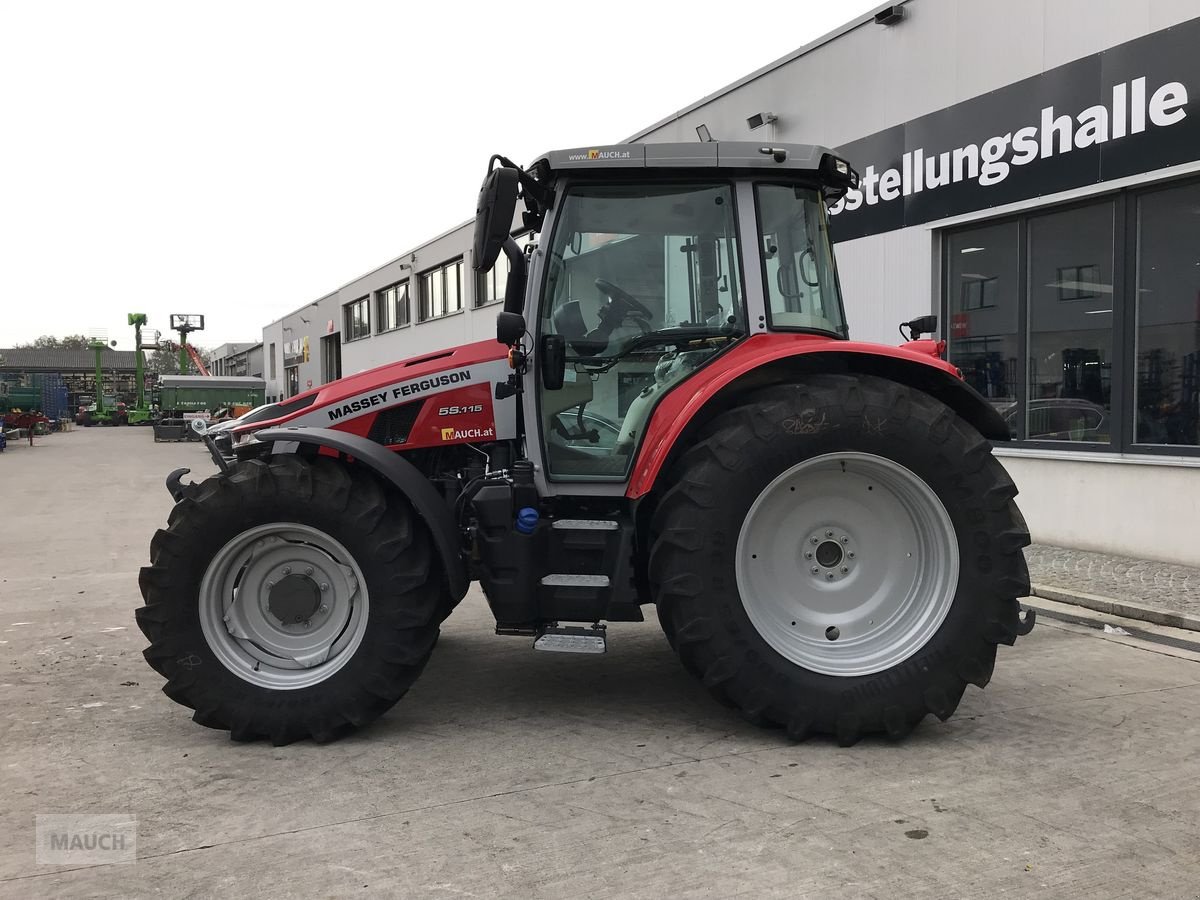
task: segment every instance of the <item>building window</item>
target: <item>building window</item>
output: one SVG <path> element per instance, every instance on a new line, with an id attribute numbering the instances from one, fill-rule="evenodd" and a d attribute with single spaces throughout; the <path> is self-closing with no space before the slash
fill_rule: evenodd
<path id="1" fill-rule="evenodd" d="M 1200 245 L 1194 239 L 1196 210 L 1200 208 L 1200 182 L 1129 190 L 1084 204 L 1021 215 L 1008 220 L 949 231 L 944 236 L 945 308 L 951 361 L 962 370 L 966 381 L 996 405 L 1015 440 L 1065 448 L 1197 455 L 1200 450 Z"/>
<path id="2" fill-rule="evenodd" d="M 1136 201 L 1136 237 L 1135 292 L 1136 296 L 1134 410 L 1136 444 L 1175 448 L 1200 445 L 1200 243 L 1196 238 L 1200 217 L 1200 183 L 1142 194 Z"/>
<path id="3" fill-rule="evenodd" d="M 948 235 L 945 242 L 949 304 L 948 324 L 955 364 L 962 370 L 964 379 L 1000 410 L 1016 436 L 1014 415 L 1018 393 L 1017 380 L 1019 323 L 1018 230 L 1016 222 L 965 230 Z"/>
<path id="4" fill-rule="evenodd" d="M 344 319 L 342 333 L 346 342 L 368 337 L 371 333 L 370 308 L 368 297 L 363 297 L 343 306 L 343 313 Z"/>
<path id="5" fill-rule="evenodd" d="M 269 343 L 269 365 L 270 379 L 275 380 L 277 376 L 276 345 L 275 343 Z"/>
<path id="6" fill-rule="evenodd" d="M 455 313 L 463 310 L 463 261 L 459 259 L 422 273 L 419 279 L 419 321 L 426 321 Z"/>
<path id="7" fill-rule="evenodd" d="M 477 277 L 475 303 L 476 308 L 495 303 L 503 302 L 505 298 L 505 290 L 510 267 L 507 256 L 501 252 L 492 270 L 487 273 L 480 273 Z M 531 231 L 515 237 L 528 259 L 529 247 L 536 242 L 537 236 Z"/>
<path id="8" fill-rule="evenodd" d="M 1109 444 L 1113 350 L 1113 252 L 1115 207 L 1111 201 L 1100 203 L 1034 217 L 1029 220 L 1028 331 L 1028 386 L 1026 401 L 1026 437 L 1031 440 L 1077 441 Z M 1089 260 L 1085 265 L 1073 264 L 1080 259 Z"/>
<path id="9" fill-rule="evenodd" d="M 381 333 L 408 325 L 410 321 L 409 296 L 409 284 L 407 280 L 389 286 L 375 292 L 376 305 L 377 332 Z"/>
<path id="10" fill-rule="evenodd" d="M 333 334 L 321 338 L 322 379 L 322 383 L 326 384 L 340 379 L 342 375 L 341 360 L 341 347 L 339 335 Z"/>
<path id="11" fill-rule="evenodd" d="M 964 275 L 962 279 L 962 289 L 963 299 L 962 306 L 965 311 L 977 310 L 995 307 L 997 298 L 998 282 L 994 276 L 976 276 Z"/>
<path id="12" fill-rule="evenodd" d="M 1057 271 L 1058 291 L 1058 298 L 1060 302 L 1069 301 L 1095 299 L 1097 290 L 1104 289 L 1100 283 L 1102 276 L 1099 267 L 1093 264 L 1088 265 L 1059 267 Z"/>

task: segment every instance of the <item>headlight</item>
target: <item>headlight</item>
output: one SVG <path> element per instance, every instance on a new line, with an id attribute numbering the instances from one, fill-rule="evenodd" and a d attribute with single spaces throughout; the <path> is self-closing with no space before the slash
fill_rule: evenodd
<path id="1" fill-rule="evenodd" d="M 261 443 L 253 431 L 246 431 L 233 436 L 232 443 L 235 448 L 249 445 L 255 443 Z"/>

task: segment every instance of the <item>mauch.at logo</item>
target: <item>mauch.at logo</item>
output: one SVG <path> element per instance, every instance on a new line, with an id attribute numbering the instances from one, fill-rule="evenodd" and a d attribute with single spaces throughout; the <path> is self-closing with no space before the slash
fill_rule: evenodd
<path id="1" fill-rule="evenodd" d="M 494 437 L 494 430 L 492 427 L 482 428 L 477 428 L 457 429 L 453 427 L 441 427 L 440 432 L 442 441 L 463 440 L 468 440 L 482 438 L 490 438 Z"/>
<path id="2" fill-rule="evenodd" d="M 596 160 L 626 160 L 631 159 L 631 151 L 590 149 L 585 153 L 569 154 L 567 158 L 571 161 Z"/>
<path id="3" fill-rule="evenodd" d="M 38 864 L 54 865 L 97 864 L 128 864 L 136 862 L 136 819 L 132 816 L 117 814 L 52 814 L 36 816 L 35 830 L 36 840 L 35 859 Z"/>

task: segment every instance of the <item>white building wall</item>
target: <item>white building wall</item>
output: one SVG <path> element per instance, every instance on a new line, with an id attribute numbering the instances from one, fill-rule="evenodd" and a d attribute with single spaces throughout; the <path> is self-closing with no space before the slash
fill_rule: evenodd
<path id="1" fill-rule="evenodd" d="M 900 341 L 898 325 L 915 317 L 936 311 L 930 261 L 933 233 L 922 225 L 839 243 L 835 250 L 851 339 L 894 344 Z"/>
<path id="2" fill-rule="evenodd" d="M 1027 519 L 1034 541 L 1200 567 L 1200 543 L 1195 539 L 1200 522 L 1200 466 L 1193 463 L 1159 464 L 1137 461 L 1115 462 L 1068 457 L 1067 452 L 1051 459 L 1028 456 L 1014 450 L 1001 450 L 1001 460 L 1021 492 L 1016 501 Z"/>
<path id="3" fill-rule="evenodd" d="M 263 375 L 265 383 L 265 397 L 279 399 L 283 393 L 283 380 L 284 375 L 282 359 L 283 334 L 282 328 L 282 319 L 263 327 Z"/>
<path id="4" fill-rule="evenodd" d="M 471 248 L 474 224 L 472 220 L 444 234 L 400 258 L 348 284 L 338 292 L 338 304 L 342 306 L 368 295 L 374 305 L 374 292 L 408 277 L 410 283 L 410 325 L 387 332 L 376 333 L 375 311 L 372 307 L 372 336 L 342 343 L 343 374 L 348 375 L 401 359 L 412 357 L 471 342 L 494 339 L 496 314 L 500 308 L 499 303 L 476 307 L 478 295 Z M 423 322 L 417 322 L 419 303 L 419 277 L 422 272 L 459 258 L 464 261 L 463 310 L 446 316 Z"/>

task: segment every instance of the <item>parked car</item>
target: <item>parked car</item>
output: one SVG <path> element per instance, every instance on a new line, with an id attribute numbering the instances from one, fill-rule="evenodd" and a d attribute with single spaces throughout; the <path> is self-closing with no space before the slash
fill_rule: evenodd
<path id="1" fill-rule="evenodd" d="M 1105 407 L 1081 398 L 1044 398 L 1029 401 L 1026 405 L 1027 413 L 1027 440 L 1074 441 L 1108 443 L 1110 434 L 1109 412 Z M 1014 438 L 1018 433 L 1020 404 L 1014 403 L 1000 410 Z"/>

